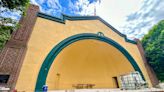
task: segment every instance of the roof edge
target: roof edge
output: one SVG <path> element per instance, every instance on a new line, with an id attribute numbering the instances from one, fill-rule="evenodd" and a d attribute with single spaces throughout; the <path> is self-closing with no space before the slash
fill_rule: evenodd
<path id="1" fill-rule="evenodd" d="M 64 24 L 65 24 L 65 20 L 99 20 L 114 31 L 115 32 L 121 36 L 122 37 L 124 37 L 125 41 L 133 44 L 137 44 L 138 43 L 134 40 L 132 40 L 128 39 L 126 35 L 124 34 L 123 34 L 116 29 L 111 25 L 101 18 L 102 17 L 96 16 L 71 16 L 64 14 L 61 15 L 61 18 L 55 17 L 44 13 L 38 12 L 37 15 L 39 17 L 54 21 Z"/>

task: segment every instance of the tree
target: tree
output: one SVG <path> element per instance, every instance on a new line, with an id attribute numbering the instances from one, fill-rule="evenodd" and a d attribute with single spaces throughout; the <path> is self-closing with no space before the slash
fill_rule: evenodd
<path id="1" fill-rule="evenodd" d="M 9 23 L 12 24 L 10 23 L 15 24 L 16 24 L 15 21 L 11 20 L 13 19 L 0 17 L 1 24 L 0 22 L 1 26 L 0 24 L 0 49 L 2 49 L 2 48 L 5 44 L 8 39 L 10 39 L 10 35 L 14 29 L 14 28 L 18 28 L 14 26 L 10 26 Z"/>
<path id="2" fill-rule="evenodd" d="M 164 81 L 164 20 L 161 21 L 150 30 L 148 34 L 143 37 L 142 42 L 143 47 L 145 51 L 146 57 L 148 62 L 152 67 L 156 73 L 157 76 L 159 80 Z"/>
<path id="3" fill-rule="evenodd" d="M 0 49 L 2 49 L 2 48 L 5 44 L 8 39 L 9 41 L 12 31 L 13 31 L 17 29 L 19 25 L 18 22 L 18 20 L 13 19 L 9 17 L 7 17 L 4 15 L 2 14 L 6 13 L 11 12 L 9 13 L 17 12 L 19 16 L 20 15 L 25 15 L 25 13 L 27 9 L 29 4 L 29 0 L 0 0 Z"/>
<path id="4" fill-rule="evenodd" d="M 8 9 L 12 11 L 15 11 L 13 10 L 18 11 L 18 10 L 21 11 L 22 14 L 24 14 L 26 9 L 27 9 L 28 6 L 30 1 L 28 0 L 1 0 L 0 5 L 0 6 Z"/>

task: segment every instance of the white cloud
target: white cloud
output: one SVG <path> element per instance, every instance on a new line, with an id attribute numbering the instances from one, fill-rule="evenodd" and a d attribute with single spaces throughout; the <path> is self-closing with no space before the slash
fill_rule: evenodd
<path id="1" fill-rule="evenodd" d="M 36 1 L 40 4 L 42 4 L 48 0 L 38 0 Z"/>
<path id="2" fill-rule="evenodd" d="M 97 6 L 97 15 L 99 15 L 101 17 L 116 28 L 117 29 L 120 31 L 121 30 L 121 26 L 123 26 L 125 24 L 126 20 L 126 16 L 131 13 L 131 12 L 136 11 L 138 10 L 141 3 L 141 0 L 102 0 L 100 6 Z"/>
<path id="3" fill-rule="evenodd" d="M 97 2 L 90 3 L 89 0 L 79 0 L 72 2 L 72 0 L 68 0 L 68 9 L 65 7 L 61 6 L 61 3 L 60 5 L 59 0 L 31 0 L 31 2 L 38 4 L 41 6 L 40 8 L 42 12 L 50 14 L 50 15 L 59 16 L 61 12 L 64 12 L 69 10 L 70 13 L 76 15 L 94 15 L 94 6 L 96 6 L 96 14 L 101 17 L 106 21 L 117 29 L 121 32 L 125 34 L 129 37 L 134 37 L 139 38 L 143 37 L 144 33 L 145 35 L 151 27 L 160 20 L 164 18 L 164 13 L 163 15 L 164 9 L 164 0 L 101 0 L 101 3 Z M 43 5 L 46 3 L 48 7 L 46 9 Z"/>
<path id="4" fill-rule="evenodd" d="M 158 0 L 119 0 L 101 0 L 101 3 L 99 4 L 101 5 L 93 3 L 91 4 L 90 5 L 88 0 L 77 0 L 79 1 L 75 4 L 78 8 L 82 8 L 82 11 L 78 12 L 77 13 L 81 15 L 93 15 L 94 13 L 94 4 L 96 5 L 96 11 L 97 15 L 101 17 L 105 20 L 112 25 L 121 32 L 132 38 L 137 37 L 135 38 L 140 38 L 144 36 L 144 34 L 148 33 L 148 30 L 156 23 L 160 20 L 164 18 L 163 11 L 164 13 L 164 1 Z"/>
<path id="5" fill-rule="evenodd" d="M 59 0 L 31 0 L 30 2 L 33 4 L 38 5 L 40 7 L 40 11 L 44 13 L 46 13 L 50 15 L 56 16 L 60 16 L 61 10 L 62 12 L 62 7 L 59 2 Z"/>
<path id="6" fill-rule="evenodd" d="M 123 26 L 128 23 L 126 23 L 126 16 L 130 14 L 135 11 L 138 11 L 140 9 L 142 2 L 142 0 L 101 0 L 101 1 L 100 5 L 99 2 L 95 3 L 89 4 L 89 1 L 87 0 L 78 0 L 77 4 L 76 2 L 76 7 L 78 8 L 82 8 L 82 11 L 78 12 L 77 13 L 81 15 L 94 15 L 94 5 L 96 5 L 96 15 L 100 16 L 102 18 L 117 29 L 121 32 L 125 33 L 126 34 L 130 33 L 127 31 L 132 30 L 134 29 L 129 29 L 125 31 L 124 32 L 125 27 L 123 27 Z M 137 34 L 137 32 L 133 33 L 136 34 Z M 133 24 L 132 26 L 134 26 Z"/>
<path id="7" fill-rule="evenodd" d="M 57 9 L 61 9 L 62 8 L 61 5 L 60 5 L 58 0 L 47 0 L 46 2 L 48 7 L 50 8 Z"/>
<path id="8" fill-rule="evenodd" d="M 141 38 L 145 35 L 144 34 L 148 33 L 148 30 L 155 24 L 159 21 L 163 19 L 164 19 L 164 13 L 163 15 L 164 9 L 164 0 L 101 0 L 100 6 L 99 4 L 95 4 L 96 6 L 96 11 L 97 15 L 101 17 L 105 20 L 110 24 L 112 25 L 121 32 L 127 35 L 128 37 L 133 38 Z M 91 4 L 90 5 L 88 0 L 78 0 L 77 4 L 76 2 L 76 6 L 79 10 L 80 7 L 82 11 L 78 12 L 77 13 L 81 15 L 93 15 L 94 13 L 94 3 Z"/>
<path id="9" fill-rule="evenodd" d="M 6 18 L 10 18 L 15 20 L 18 21 L 20 19 L 21 15 L 20 16 L 21 12 L 19 11 L 12 11 L 6 8 L 0 7 L 0 16 L 2 16 Z M 2 13 L 2 11 L 3 11 L 3 12 Z"/>
<path id="10" fill-rule="evenodd" d="M 73 12 L 80 15 L 94 15 L 94 5 L 96 5 L 96 2 L 92 3 L 88 3 L 90 2 L 87 0 L 80 0 L 76 1 L 75 5 L 72 7 L 70 8 L 74 8 L 73 9 L 72 13 Z"/>
<path id="11" fill-rule="evenodd" d="M 164 13 L 163 15 L 164 9 L 164 1 L 162 0 L 146 0 L 144 1 L 143 1 L 141 6 L 139 10 L 137 11 L 132 12 L 131 14 L 127 16 L 127 20 L 126 24 L 122 29 L 125 34 L 128 29 L 129 34 L 134 37 L 140 38 L 140 39 L 145 35 L 143 34 L 147 34 L 150 28 L 155 24 L 161 20 L 164 19 Z M 131 25 L 132 24 L 134 25 Z"/>
<path id="12" fill-rule="evenodd" d="M 35 0 L 30 0 L 30 3 L 40 6 L 39 5 Z"/>

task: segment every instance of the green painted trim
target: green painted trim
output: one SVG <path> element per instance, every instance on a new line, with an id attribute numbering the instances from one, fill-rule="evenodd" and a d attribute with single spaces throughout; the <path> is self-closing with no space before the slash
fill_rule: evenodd
<path id="1" fill-rule="evenodd" d="M 99 20 L 114 31 L 115 32 L 121 36 L 122 37 L 124 37 L 125 41 L 133 44 L 137 44 L 137 42 L 133 40 L 128 39 L 127 36 L 121 33 L 116 29 L 104 20 L 100 17 L 98 16 L 70 16 L 63 14 L 62 13 L 61 18 L 59 18 L 49 15 L 39 12 L 38 12 L 37 16 L 43 18 L 47 19 L 61 23 L 65 24 L 65 20 L 75 20 L 73 21 L 78 20 Z"/>
<path id="2" fill-rule="evenodd" d="M 118 49 L 121 53 L 125 55 L 125 56 L 129 61 L 136 71 L 139 71 L 143 78 L 145 80 L 143 75 L 139 67 L 136 62 L 133 58 L 128 52 L 128 51 L 121 46 L 121 45 L 111 39 L 104 36 L 99 36 L 96 34 L 88 33 L 84 33 L 82 34 L 78 34 L 65 39 L 65 40 L 62 41 L 57 45 L 53 48 L 47 56 L 42 65 L 39 72 L 37 80 L 36 85 L 35 91 L 40 91 L 42 90 L 42 86 L 46 83 L 46 79 L 48 74 L 48 72 L 54 60 L 57 56 L 62 50 L 63 49 L 69 45 L 77 41 L 87 39 L 92 39 L 102 41 L 107 43 L 113 46 Z"/>

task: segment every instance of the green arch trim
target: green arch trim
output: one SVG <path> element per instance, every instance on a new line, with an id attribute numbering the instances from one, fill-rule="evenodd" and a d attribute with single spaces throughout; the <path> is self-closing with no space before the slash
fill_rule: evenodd
<path id="1" fill-rule="evenodd" d="M 111 39 L 104 36 L 98 36 L 97 34 L 87 33 L 82 33 L 84 34 L 79 34 L 69 37 L 62 41 L 51 50 L 49 54 L 48 54 L 41 67 L 39 73 L 36 84 L 35 91 L 40 91 L 42 90 L 42 86 L 45 85 L 47 76 L 48 74 L 48 72 L 54 60 L 61 51 L 63 49 L 67 46 L 73 43 L 74 42 L 81 40 L 88 39 L 93 39 L 105 42 L 113 46 L 119 50 L 129 61 L 135 70 L 136 71 L 140 72 L 140 73 L 142 76 L 144 80 L 145 80 L 141 71 L 135 60 L 133 58 L 128 52 L 126 49 L 125 49 L 119 44 Z"/>

